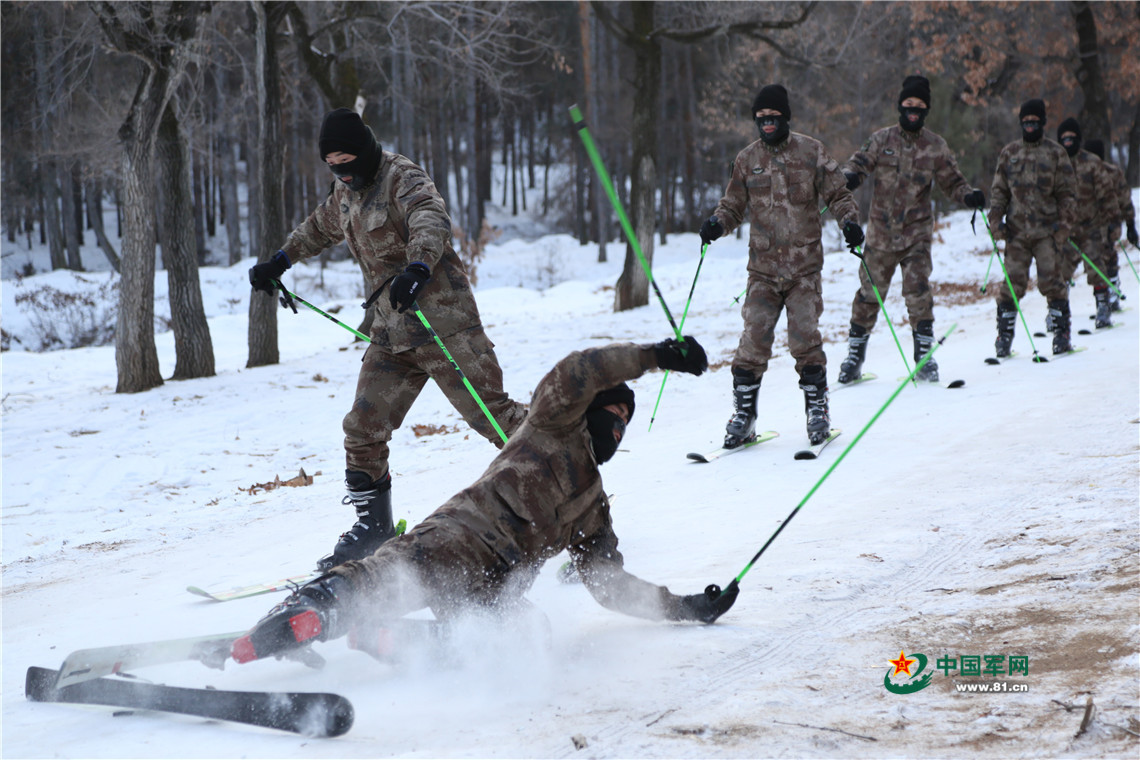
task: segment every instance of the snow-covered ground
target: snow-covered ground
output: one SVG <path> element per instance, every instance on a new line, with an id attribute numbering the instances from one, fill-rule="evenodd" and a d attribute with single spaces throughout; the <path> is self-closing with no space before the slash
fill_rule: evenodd
<path id="1" fill-rule="evenodd" d="M 745 287 L 746 241 L 726 238 L 709 247 L 685 327 L 707 347 L 713 370 L 700 378 L 672 375 L 651 430 L 647 430 L 662 374 L 638 380 L 639 408 L 619 455 L 603 471 L 629 570 L 683 594 L 730 581 L 837 460 L 844 457 L 746 576 L 736 606 L 714 626 L 654 624 L 605 611 L 579 586 L 559 584 L 551 561 L 529 596 L 553 623 L 551 648 L 489 635 L 442 664 L 411 650 L 398 668 L 379 663 L 337 641 L 316 646 L 329 663 L 319 672 L 293 662 L 261 661 L 216 672 L 191 662 L 138 671 L 156 682 L 227 689 L 335 691 L 354 702 L 356 726 L 343 738 L 322 739 L 154 713 L 112 717 L 112 709 L 26 702 L 22 681 L 29 665 L 53 667 L 78 648 L 246 629 L 284 594 L 217 604 L 189 595 L 186 585 L 225 588 L 305 572 L 352 522 L 343 495 L 342 417 L 352 400 L 361 349 L 348 333 L 310 312 L 280 314 L 280 365 L 246 370 L 246 270 L 251 262 L 201 272 L 218 370 L 214 378 L 174 382 L 138 395 L 115 395 L 114 347 L 3 354 L 3 757 L 974 757 L 1137 757 L 1140 726 L 1140 596 L 1138 592 L 1138 320 L 1135 306 L 1118 317 L 1121 327 L 1074 340 L 1085 352 L 1037 365 L 1022 323 L 1017 326 L 1016 359 L 993 367 L 994 301 L 978 294 L 990 250 L 962 212 L 948 217 L 935 242 L 936 333 L 958 326 L 936 355 L 944 380 L 965 379 L 962 390 L 905 387 L 853 449 L 846 449 L 900 385 L 903 363 L 882 319 L 872 337 L 866 368 L 878 381 L 835 390 L 859 262 L 841 250 L 829 221 L 823 324 L 828 343 L 833 422 L 845 432 L 818 462 L 792 461 L 805 444 L 803 403 L 780 324 L 776 354 L 760 393 L 761 427 L 781 431 L 777 440 L 706 466 L 685 461 L 686 452 L 716 448 L 731 410 L 729 363 L 742 325 L 734 299 Z M 478 268 L 478 302 L 513 396 L 525 400 L 549 366 L 573 349 L 625 340 L 651 343 L 671 334 L 659 303 L 616 315 L 610 307 L 624 249 L 611 245 L 609 264 L 564 235 L 492 245 Z M 392 443 L 395 513 L 415 523 L 476 477 L 496 451 L 470 431 L 434 386 L 428 386 Z M 935 670 L 930 686 L 913 694 L 891 694 L 883 680 L 900 651 L 925 654 L 932 670 L 940 658 L 1027 657 L 1028 674 L 970 677 Z M 361 293 L 356 265 L 297 267 L 286 276 L 292 290 L 355 325 Z M 674 315 L 680 319 L 700 254 L 697 236 L 681 233 L 657 248 L 653 272 Z M 14 298 L 28 289 L 81 277 L 105 286 L 110 275 L 59 273 L 3 282 L 3 328 L 29 340 L 35 331 Z M 1075 328 L 1091 328 L 1092 294 L 1082 275 L 1072 295 Z M 897 278 L 886 304 L 911 363 L 910 336 Z M 999 681 L 1025 686 L 1025 693 L 959 693 L 956 683 Z M 1032 330 L 1043 328 L 1045 301 L 1034 289 L 1022 304 Z M 250 488 L 303 470 L 315 479 L 307 488 Z M 174 370 L 173 335 L 156 338 L 164 374 Z M 1124 266 L 1126 306 L 1140 297 L 1135 276 Z M 414 425 L 443 425 L 450 432 L 416 437 Z M 1091 724 L 1077 737 L 1089 698 L 1096 707 Z M 165 274 L 158 273 L 159 313 L 165 306 Z M 1047 357 L 1048 339 L 1033 339 Z"/>

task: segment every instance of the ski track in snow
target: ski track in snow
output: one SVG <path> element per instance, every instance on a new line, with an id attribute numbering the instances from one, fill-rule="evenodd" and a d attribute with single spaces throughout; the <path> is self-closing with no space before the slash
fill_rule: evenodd
<path id="1" fill-rule="evenodd" d="M 219 376 L 175 383 L 133 397 L 115 395 L 113 347 L 4 355 L 3 640 L 4 757 L 976 757 L 1136 757 L 1140 714 L 1140 532 L 1137 429 L 1140 370 L 1135 312 L 1118 315 L 1122 328 L 1075 339 L 1088 352 L 1038 366 L 1019 320 L 1015 361 L 992 368 L 993 300 L 976 294 L 988 253 L 961 212 L 950 217 L 935 243 L 936 335 L 959 323 L 936 356 L 944 380 L 965 378 L 965 389 L 905 388 L 855 447 L 856 435 L 898 387 L 901 359 L 882 318 L 872 335 L 865 367 L 880 378 L 832 396 L 832 423 L 845 431 L 815 462 L 791 459 L 805 444 L 803 406 L 780 322 L 773 361 L 760 392 L 761 428 L 780 430 L 780 438 L 708 465 L 688 463 L 684 453 L 715 449 L 731 408 L 729 363 L 739 335 L 745 240 L 722 240 L 710 247 L 685 328 L 707 348 L 713 370 L 701 378 L 671 374 L 651 432 L 646 431 L 663 375 L 654 372 L 634 382 L 639 408 L 619 455 L 603 471 L 628 569 L 681 594 L 728 583 L 838 458 L 845 457 L 745 577 L 737 605 L 714 626 L 654 624 L 604 611 L 580 588 L 554 580 L 560 557 L 548 563 L 529 596 L 553 623 L 552 646 L 470 624 L 451 656 L 415 647 L 394 667 L 334 642 L 315 647 L 329 663 L 319 672 L 293 662 L 262 661 L 215 671 L 187 662 L 139 670 L 154 682 L 228 689 L 335 691 L 354 702 L 357 723 L 345 737 L 319 741 L 243 726 L 144 712 L 112 718 L 108 708 L 28 703 L 22 696 L 28 665 L 56 667 L 73 649 L 239 629 L 253 624 L 283 593 L 215 605 L 182 591 L 189 584 L 221 589 L 301 573 L 329 548 L 350 517 L 342 505 L 340 420 L 353 393 L 360 351 L 340 329 L 312 314 L 281 316 L 281 365 L 245 370 L 244 268 L 203 269 L 208 304 L 242 304 L 210 316 Z M 476 294 L 512 395 L 524 400 L 551 364 L 574 348 L 621 340 L 658 341 L 670 333 L 658 303 L 618 315 L 609 311 L 620 262 L 595 263 L 595 251 L 559 236 L 488 247 Z M 430 384 L 392 442 L 396 513 L 414 523 L 476 477 L 494 456 Z M 930 657 L 1018 653 L 1031 659 L 1025 694 L 958 694 L 954 678 L 936 671 L 931 686 L 910 696 L 887 693 L 882 679 L 900 650 Z M 839 251 L 827 255 L 823 319 L 832 383 L 842 356 L 858 261 Z M 675 316 L 683 308 L 700 250 L 696 235 L 675 235 L 655 252 L 654 274 Z M 320 275 L 346 289 L 311 301 L 355 307 L 355 265 L 342 263 Z M 910 362 L 910 338 L 897 275 L 885 302 Z M 302 466 L 314 479 L 312 486 L 248 492 L 250 485 L 294 476 Z M 1094 301 L 1082 275 L 1072 294 L 1074 325 L 1081 326 Z M 1032 289 L 1023 304 L 1031 329 L 1044 322 L 1045 301 Z M 567 281 L 541 290 L 533 280 L 557 260 Z M 317 288 L 316 277 L 302 267 L 293 289 L 308 298 Z M 5 280 L 4 327 L 19 327 L 9 282 Z M 169 333 L 157 336 L 164 372 L 174 365 Z M 1086 733 L 1075 737 L 1089 696 L 1098 709 Z M 448 432 L 415 437 L 415 424 L 443 425 Z M 1122 268 L 1130 297 L 1137 282 Z M 1045 357 L 1049 340 L 1033 339 Z"/>

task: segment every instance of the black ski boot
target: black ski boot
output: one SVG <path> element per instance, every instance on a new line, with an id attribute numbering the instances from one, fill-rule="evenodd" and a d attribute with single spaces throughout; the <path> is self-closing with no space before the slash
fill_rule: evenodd
<path id="1" fill-rule="evenodd" d="M 1094 289 L 1094 295 L 1096 302 L 1096 311 L 1095 328 L 1106 328 L 1112 326 L 1111 315 L 1112 310 L 1109 299 L 1110 289 L 1106 286 L 1099 286 Z"/>
<path id="2" fill-rule="evenodd" d="M 231 655 L 235 661 L 242 663 L 273 656 L 281 656 L 304 647 L 313 641 L 325 641 L 345 635 L 348 629 L 346 600 L 351 592 L 351 583 L 341 575 L 325 574 L 302 586 L 276 606 L 245 635 L 235 640 L 231 649 Z"/>
<path id="3" fill-rule="evenodd" d="M 1004 301 L 997 304 L 997 326 L 998 336 L 995 342 L 995 351 L 998 358 L 1010 357 L 1012 341 L 1014 337 L 1015 323 L 1017 312 L 1015 304 L 1011 301 Z"/>
<path id="4" fill-rule="evenodd" d="M 800 378 L 800 388 L 804 391 L 805 397 L 806 428 L 810 443 L 814 446 L 826 440 L 830 431 L 830 422 L 828 400 L 828 389 L 825 369 L 819 365 L 810 365 L 803 368 Z"/>
<path id="5" fill-rule="evenodd" d="M 865 359 L 866 349 L 869 336 L 867 329 L 855 323 L 851 323 L 848 340 L 849 348 L 849 353 L 841 365 L 837 380 L 841 385 L 853 382 L 861 377 L 861 369 Z"/>
<path id="6" fill-rule="evenodd" d="M 1049 302 L 1049 309 L 1052 316 L 1054 325 L 1053 346 L 1053 354 L 1057 355 L 1066 353 L 1072 350 L 1070 339 L 1071 324 L 1070 319 L 1070 308 L 1068 299 L 1057 299 Z"/>
<path id="7" fill-rule="evenodd" d="M 374 482 L 365 472 L 346 470 L 346 484 L 347 494 L 342 503 L 351 505 L 355 508 L 357 520 L 349 531 L 341 535 L 331 555 L 318 561 L 318 569 L 323 571 L 352 560 L 359 560 L 372 554 L 382 543 L 398 535 L 393 523 L 391 501 L 391 477 L 390 473 L 380 480 Z"/>
<path id="8" fill-rule="evenodd" d="M 733 368 L 733 383 L 734 413 L 726 427 L 726 435 L 723 444 L 724 448 L 735 448 L 754 439 L 757 414 L 757 396 L 761 381 L 749 372 Z"/>
<path id="9" fill-rule="evenodd" d="M 1109 289 L 1109 304 L 1111 312 L 1119 312 L 1123 310 L 1120 304 L 1120 298 L 1117 292 L 1120 291 L 1120 279 L 1119 274 L 1110 278 L 1110 281 L 1113 287 Z"/>
<path id="10" fill-rule="evenodd" d="M 917 323 L 913 331 L 914 353 L 914 359 L 916 363 L 920 362 L 932 349 L 934 343 L 933 326 L 933 320 L 922 320 Z M 932 356 L 915 376 L 918 381 L 939 382 L 938 366 Z"/>

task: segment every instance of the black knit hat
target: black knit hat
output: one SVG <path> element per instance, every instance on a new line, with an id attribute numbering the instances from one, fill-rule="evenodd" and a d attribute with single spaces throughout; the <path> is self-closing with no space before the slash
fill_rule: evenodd
<path id="1" fill-rule="evenodd" d="M 589 406 L 587 412 L 595 410 L 613 404 L 625 404 L 629 411 L 628 419 L 632 421 L 635 405 L 634 392 L 627 384 L 624 383 L 599 392 Z"/>
<path id="2" fill-rule="evenodd" d="M 1091 139 L 1086 142 L 1084 146 L 1086 150 L 1092 153 L 1102 160 L 1104 160 L 1105 153 L 1103 140 L 1097 139 Z"/>
<path id="3" fill-rule="evenodd" d="M 1040 99 L 1031 99 L 1021 105 L 1019 113 L 1019 121 L 1029 115 L 1034 115 L 1038 116 L 1043 125 L 1046 120 L 1046 107 L 1044 101 Z"/>
<path id="4" fill-rule="evenodd" d="M 931 104 L 931 97 L 930 84 L 928 79 L 919 75 L 910 75 L 905 78 L 898 100 L 899 105 L 908 98 L 913 97 L 920 98 L 928 109 Z"/>
<path id="5" fill-rule="evenodd" d="M 320 132 L 319 141 L 320 156 L 322 160 L 329 154 L 338 151 L 360 157 L 370 155 L 376 146 L 376 141 L 372 132 L 363 122 L 358 113 L 346 108 L 339 108 L 325 115 Z"/>
<path id="6" fill-rule="evenodd" d="M 781 84 L 771 84 L 763 87 L 757 95 L 753 103 L 750 116 L 754 117 L 756 112 L 763 109 L 772 109 L 777 111 L 790 121 L 791 116 L 787 90 Z"/>
<path id="7" fill-rule="evenodd" d="M 1063 133 L 1067 132 L 1074 132 L 1079 141 L 1081 137 L 1081 130 L 1079 124 L 1075 118 L 1070 117 L 1062 121 L 1057 130 L 1058 141 Z"/>

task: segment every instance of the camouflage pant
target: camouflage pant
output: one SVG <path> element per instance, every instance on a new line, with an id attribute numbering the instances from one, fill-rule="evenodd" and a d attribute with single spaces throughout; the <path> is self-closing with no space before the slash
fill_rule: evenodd
<path id="1" fill-rule="evenodd" d="M 877 247 L 864 249 L 867 267 L 860 266 L 860 287 L 853 300 L 851 322 L 866 328 L 869 333 L 875 325 L 881 309 L 872 286 L 871 281 L 885 302 L 896 268 L 902 266 L 902 289 L 911 325 L 924 320 L 933 320 L 933 296 L 930 286 L 930 278 L 932 271 L 931 244 L 929 239 L 922 239 L 901 250 L 889 251 Z M 868 279 L 867 269 L 871 272 L 872 280 Z"/>
<path id="2" fill-rule="evenodd" d="M 366 618 L 396 618 L 428 606 L 439 619 L 472 608 L 503 608 L 509 606 L 519 594 L 510 593 L 515 590 L 525 593 L 524 582 L 517 585 L 511 582 L 511 568 L 470 529 L 459 521 L 442 517 L 437 513 L 417 525 L 405 534 L 382 545 L 376 552 L 362 560 L 348 562 L 333 571 L 349 579 L 359 596 L 354 614 Z M 531 580 L 534 572 L 521 572 Z"/>
<path id="3" fill-rule="evenodd" d="M 1083 261 L 1081 255 L 1082 251 L 1091 260 L 1094 265 L 1104 271 L 1104 264 L 1109 252 L 1104 243 L 1103 236 L 1097 231 L 1082 230 L 1079 234 L 1073 234 L 1072 239 L 1079 251 L 1066 242 L 1063 251 L 1064 262 L 1061 274 L 1062 278 L 1067 282 L 1073 281 L 1076 270 Z M 1094 287 L 1105 284 L 1103 280 L 1088 263 L 1084 262 L 1088 283 Z"/>
<path id="4" fill-rule="evenodd" d="M 501 447 L 501 439 L 435 341 L 395 354 L 376 344 L 369 346 L 364 355 L 354 405 L 343 421 L 347 469 L 365 472 L 377 480 L 388 472 L 389 442 L 394 431 L 401 426 L 407 413 L 429 378 L 433 379 L 465 421 L 482 436 Z M 467 378 L 502 429 L 508 436 L 523 422 L 527 407 L 510 399 L 504 391 L 502 373 L 491 343 L 479 325 L 444 339 L 444 343 Z"/>
<path id="5" fill-rule="evenodd" d="M 782 310 L 787 310 L 788 339 L 789 351 L 795 359 L 797 373 L 810 364 L 826 367 L 826 358 L 819 329 L 819 319 L 823 310 L 821 274 L 817 272 L 798 279 L 773 278 L 754 274 L 749 275 L 747 294 L 741 313 L 744 320 L 744 327 L 733 361 L 733 369 L 749 372 L 758 379 L 765 373 L 772 351 L 775 327 Z"/>
<path id="6" fill-rule="evenodd" d="M 1040 293 L 1049 300 L 1068 300 L 1068 282 L 1062 278 L 1061 256 L 1053 237 L 1049 235 L 1034 239 L 1028 239 L 1023 235 L 1016 235 L 1007 240 L 1005 248 L 1005 266 L 1018 301 L 1024 297 L 1028 286 L 1030 264 L 1035 260 L 1037 267 L 1037 286 Z M 1010 300 L 1009 286 L 1003 283 L 1003 287 L 993 287 L 994 299 L 1000 303 Z"/>

